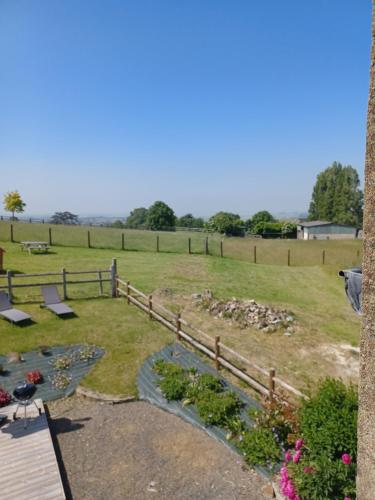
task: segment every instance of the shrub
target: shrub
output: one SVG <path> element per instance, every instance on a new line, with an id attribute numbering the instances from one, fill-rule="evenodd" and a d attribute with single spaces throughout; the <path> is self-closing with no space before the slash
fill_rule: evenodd
<path id="1" fill-rule="evenodd" d="M 237 446 L 244 456 L 246 462 L 250 465 L 273 465 L 281 460 L 281 452 L 280 448 L 276 442 L 273 432 L 269 429 L 265 428 L 255 428 L 250 431 L 243 434 L 241 439 L 237 441 Z"/>
<path id="2" fill-rule="evenodd" d="M 299 457 L 288 457 L 287 473 L 293 486 L 297 491 L 301 500 L 343 499 L 345 496 L 354 499 L 355 495 L 357 422 L 358 405 L 357 392 L 352 385 L 347 387 L 341 381 L 328 378 L 319 385 L 317 394 L 308 401 L 304 401 L 299 411 L 300 429 L 305 444 L 299 451 Z"/>
<path id="3" fill-rule="evenodd" d="M 0 389 L 0 407 L 6 406 L 7 405 L 11 402 L 12 398 L 10 394 L 5 389 L 1 388 Z"/>
<path id="4" fill-rule="evenodd" d="M 357 393 L 353 385 L 347 387 L 342 381 L 328 378 L 320 384 L 317 394 L 308 401 L 304 401 L 299 413 L 301 433 L 308 444 L 311 457 L 320 456 L 323 454 L 333 459 L 340 458 L 343 453 L 349 453 L 354 460 L 356 459 L 357 441 L 357 425 L 358 403 Z"/>
<path id="5" fill-rule="evenodd" d="M 278 400 L 273 399 L 272 401 L 263 401 L 261 410 L 251 408 L 249 411 L 250 418 L 254 421 L 255 427 L 270 430 L 274 433 L 275 441 L 284 449 L 289 448 L 296 438 L 299 429 L 297 409 Z"/>
<path id="6" fill-rule="evenodd" d="M 60 355 L 53 360 L 52 363 L 53 368 L 57 370 L 65 370 L 69 368 L 71 364 L 71 358 L 67 355 Z"/>
<path id="7" fill-rule="evenodd" d="M 43 378 L 42 373 L 37 369 L 36 369 L 27 373 L 26 377 L 28 382 L 35 384 L 38 384 L 42 382 Z"/>
<path id="8" fill-rule="evenodd" d="M 224 391 L 226 392 L 216 393 L 211 390 L 206 389 L 200 393 L 196 401 L 198 413 L 203 422 L 208 425 L 216 425 L 228 428 L 228 421 L 235 417 L 237 417 L 242 404 L 236 395 L 232 392 Z"/>
<path id="9" fill-rule="evenodd" d="M 165 397 L 168 401 L 173 400 L 182 400 L 185 396 L 189 381 L 185 374 L 175 375 L 170 375 L 165 376 L 160 382 L 159 385 L 162 392 Z"/>
<path id="10" fill-rule="evenodd" d="M 194 402 L 199 396 L 203 392 L 208 390 L 214 393 L 218 393 L 223 391 L 223 386 L 220 380 L 216 377 L 208 373 L 204 373 L 192 379 L 186 394 L 186 397 Z"/>
<path id="11" fill-rule="evenodd" d="M 153 366 L 153 370 L 159 375 L 164 377 L 166 376 L 170 376 L 174 375 L 176 376 L 183 375 L 185 372 L 183 368 L 178 365 L 174 363 L 167 362 L 162 359 L 160 359 L 155 362 Z"/>

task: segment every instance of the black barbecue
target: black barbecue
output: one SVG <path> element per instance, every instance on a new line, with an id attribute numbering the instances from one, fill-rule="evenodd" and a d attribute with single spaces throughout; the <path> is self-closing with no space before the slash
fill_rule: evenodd
<path id="1" fill-rule="evenodd" d="M 13 396 L 17 404 L 16 410 L 13 414 L 13 420 L 17 420 L 17 413 L 20 406 L 24 406 L 24 429 L 27 425 L 27 406 L 33 403 L 37 409 L 40 416 L 41 410 L 32 399 L 37 389 L 36 385 L 31 383 L 23 382 L 16 386 L 13 392 Z"/>

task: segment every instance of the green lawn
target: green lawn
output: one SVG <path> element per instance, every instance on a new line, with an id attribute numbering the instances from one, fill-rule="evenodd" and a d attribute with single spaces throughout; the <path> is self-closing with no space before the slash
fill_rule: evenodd
<path id="1" fill-rule="evenodd" d="M 140 230 L 125 230 L 113 228 L 99 227 L 68 226 L 14 222 L 14 241 L 33 240 L 48 241 L 50 227 L 52 232 L 52 243 L 59 246 L 68 246 L 87 247 L 88 241 L 87 232 L 90 231 L 91 245 L 96 248 L 108 248 L 114 250 L 122 250 L 122 233 L 124 237 L 125 249 L 134 251 L 147 252 L 156 252 L 156 241 L 159 237 L 159 252 L 164 253 L 173 253 L 188 254 L 188 239 L 191 239 L 191 251 L 195 254 L 204 254 L 206 236 L 209 240 L 209 254 L 216 256 L 220 256 L 220 241 L 223 241 L 224 256 L 249 262 L 253 262 L 254 256 L 254 246 L 256 246 L 257 262 L 262 264 L 281 265 L 286 265 L 288 261 L 288 250 L 290 250 L 290 261 L 292 266 L 304 266 L 321 265 L 323 257 L 323 249 L 325 253 L 325 261 L 327 265 L 352 266 L 361 263 L 362 240 L 326 240 L 322 241 L 282 240 L 269 240 L 233 237 L 225 237 L 217 234 L 179 231 L 175 232 L 159 232 Z M 6 221 L 0 221 L 0 241 L 10 241 L 10 223 Z"/>
<path id="2" fill-rule="evenodd" d="M 183 255 L 175 253 L 125 252 L 119 250 L 55 247 L 50 255 L 30 255 L 20 250 L 19 244 L 0 243 L 6 250 L 5 267 L 22 273 L 57 271 L 64 267 L 69 270 L 109 268 L 113 256 L 117 258 L 120 277 L 129 281 L 146 293 L 153 293 L 157 299 L 175 310 L 180 309 L 186 318 L 193 321 L 212 336 L 220 334 L 223 340 L 243 354 L 266 367 L 275 366 L 279 374 L 299 387 L 326 374 L 340 375 L 329 360 L 322 356 L 321 345 L 358 344 L 360 322 L 348 304 L 341 279 L 337 277 L 338 266 L 291 267 L 254 264 L 240 260 L 200 255 Z M 13 350 L 28 350 L 40 344 L 59 344 L 79 342 L 94 343 L 106 348 L 106 356 L 85 379 L 84 384 L 99 391 L 126 394 L 135 394 L 135 373 L 145 357 L 173 339 L 173 335 L 154 321 L 150 322 L 146 315 L 122 299 L 99 298 L 97 284 L 68 287 L 71 304 L 78 314 L 78 318 L 63 320 L 57 318 L 47 311 L 39 308 L 40 294 L 38 288 L 26 289 L 16 295 L 22 309 L 31 313 L 37 323 L 20 329 L 0 319 L 0 352 L 5 354 Z M 209 288 L 217 298 L 249 298 L 287 308 L 294 312 L 298 321 L 297 332 L 287 339 L 281 332 L 269 335 L 253 330 L 241 330 L 194 308 L 191 304 L 191 294 Z M 97 298 L 84 299 L 88 296 Z"/>

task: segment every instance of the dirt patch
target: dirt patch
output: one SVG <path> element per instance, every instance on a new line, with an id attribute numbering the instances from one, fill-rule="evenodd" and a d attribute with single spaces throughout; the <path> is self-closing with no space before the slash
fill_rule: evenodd
<path id="1" fill-rule="evenodd" d="M 206 500 L 261 500 L 269 497 L 263 495 L 264 480 L 245 466 L 239 457 L 204 433 L 178 418 L 144 402 L 110 405 L 88 400 L 76 396 L 49 404 L 51 429 L 58 442 L 72 498 L 76 500 L 90 499 L 103 500 L 129 499 L 140 500 L 150 499 L 161 500 L 173 499 L 188 500 L 197 499 Z"/>
<path id="2" fill-rule="evenodd" d="M 317 355 L 323 357 L 331 366 L 331 374 L 329 375 L 342 378 L 347 381 L 352 380 L 357 380 L 359 373 L 359 348 L 353 347 L 348 344 L 328 344 L 326 343 L 313 349 L 307 350 L 303 348 L 300 349 L 300 353 L 302 357 L 307 358 L 313 355 Z"/>

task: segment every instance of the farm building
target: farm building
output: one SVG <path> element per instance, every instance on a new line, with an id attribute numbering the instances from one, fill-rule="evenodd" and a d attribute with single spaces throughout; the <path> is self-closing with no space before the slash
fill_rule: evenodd
<path id="1" fill-rule="evenodd" d="M 306 240 L 317 239 L 354 239 L 358 237 L 358 229 L 354 226 L 338 224 L 326 221 L 309 221 L 297 225 L 297 238 Z"/>

